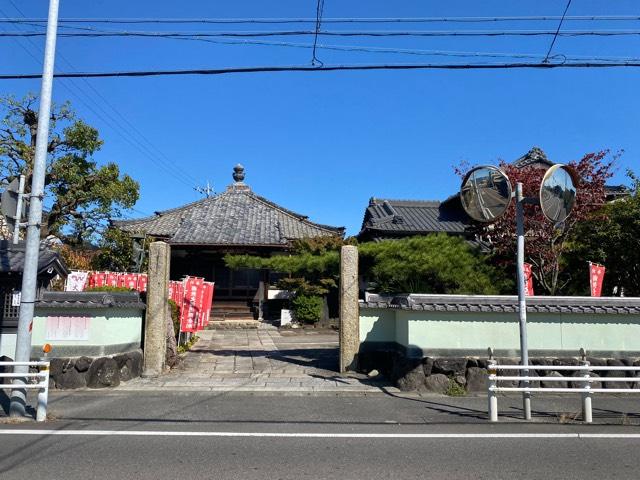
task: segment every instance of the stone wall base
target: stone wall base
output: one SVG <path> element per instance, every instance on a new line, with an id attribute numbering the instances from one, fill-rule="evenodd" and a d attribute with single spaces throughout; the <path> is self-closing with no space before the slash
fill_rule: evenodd
<path id="1" fill-rule="evenodd" d="M 398 348 L 389 348 L 384 350 L 367 350 L 359 352 L 359 368 L 364 374 L 376 370 L 390 380 L 402 391 L 434 392 L 443 394 L 452 392 L 461 393 L 486 393 L 486 385 L 488 357 L 427 357 L 417 358 L 408 356 Z M 625 372 L 613 371 L 601 371 L 596 374 L 592 372 L 591 377 L 601 377 L 602 381 L 592 384 L 594 388 L 640 388 L 640 357 L 610 358 L 586 357 L 592 366 L 638 366 L 638 370 Z M 583 376 L 579 371 L 558 371 L 550 370 L 538 372 L 531 370 L 531 376 L 539 376 L 541 387 L 579 388 L 583 385 L 577 377 Z M 580 365 L 580 358 L 565 356 L 563 357 L 530 357 L 530 365 L 576 365 Z M 496 357 L 497 364 L 519 364 L 519 359 L 511 357 Z M 629 383 L 607 382 L 605 377 L 618 377 L 629 376 Z M 566 382 L 549 382 L 545 385 L 544 377 L 566 377 Z M 501 386 L 517 386 L 517 382 L 501 382 Z M 499 375 L 511 375 L 514 373 L 497 371 Z"/>
<path id="2" fill-rule="evenodd" d="M 132 351 L 111 356 L 93 357 L 86 356 L 76 357 L 62 357 L 50 358 L 50 388 L 63 389 L 96 388 L 116 387 L 121 383 L 141 376 L 143 363 L 143 355 L 141 350 Z"/>

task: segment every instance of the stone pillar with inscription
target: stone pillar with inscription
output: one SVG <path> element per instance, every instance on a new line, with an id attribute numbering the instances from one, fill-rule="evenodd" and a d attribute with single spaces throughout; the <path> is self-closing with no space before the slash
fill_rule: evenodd
<path id="1" fill-rule="evenodd" d="M 357 359 L 360 343 L 359 333 L 358 264 L 358 249 L 354 246 L 342 246 L 341 251 L 340 276 L 340 325 L 339 336 L 340 358 L 340 372 L 352 371 L 357 369 Z"/>
<path id="2" fill-rule="evenodd" d="M 162 373 L 165 364 L 167 320 L 169 310 L 167 298 L 169 279 L 170 255 L 170 246 L 164 242 L 152 242 L 149 248 L 149 257 L 147 303 L 145 327 L 143 376 L 148 377 L 156 376 Z"/>

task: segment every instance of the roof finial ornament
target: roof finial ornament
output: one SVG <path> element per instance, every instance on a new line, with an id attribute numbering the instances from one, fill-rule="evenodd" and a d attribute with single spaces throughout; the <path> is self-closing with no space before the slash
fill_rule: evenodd
<path id="1" fill-rule="evenodd" d="M 234 170 L 233 177 L 234 181 L 237 183 L 241 183 L 244 181 L 245 177 L 245 170 L 243 165 L 242 164 L 238 164 L 232 169 Z"/>

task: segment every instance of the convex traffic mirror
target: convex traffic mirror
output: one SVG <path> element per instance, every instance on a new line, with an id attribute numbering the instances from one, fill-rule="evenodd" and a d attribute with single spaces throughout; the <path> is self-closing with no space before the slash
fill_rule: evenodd
<path id="1" fill-rule="evenodd" d="M 546 218 L 555 223 L 562 223 L 570 214 L 576 199 L 576 181 L 573 172 L 566 166 L 559 164 L 555 164 L 547 170 L 543 178 L 540 189 L 539 198 L 541 209 Z"/>
<path id="2" fill-rule="evenodd" d="M 462 206 L 470 217 L 479 222 L 491 222 L 505 213 L 511 201 L 512 195 L 512 188 L 508 177 L 500 170 L 496 167 L 492 166 L 481 166 L 473 169 L 467 173 L 463 180 L 461 190 L 461 198 Z"/>

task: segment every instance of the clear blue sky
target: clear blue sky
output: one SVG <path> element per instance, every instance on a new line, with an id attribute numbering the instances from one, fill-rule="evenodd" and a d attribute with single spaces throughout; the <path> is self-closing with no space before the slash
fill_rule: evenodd
<path id="1" fill-rule="evenodd" d="M 357 233 L 369 198 L 443 199 L 459 188 L 452 167 L 464 160 L 475 164 L 515 159 L 537 144 L 556 162 L 566 162 L 598 149 L 625 150 L 615 181 L 623 181 L 624 168 L 640 169 L 640 69 L 598 69 L 491 71 L 401 71 L 310 73 L 276 73 L 136 79 L 55 80 L 55 101 L 71 100 L 80 116 L 99 129 L 106 145 L 96 157 L 100 162 L 115 161 L 141 184 L 141 197 L 132 216 L 174 207 L 200 197 L 191 187 L 211 181 L 219 193 L 230 183 L 233 164 L 241 161 L 247 168 L 247 181 L 257 193 L 322 223 L 346 226 L 349 234 Z M 251 45 L 228 45 L 162 39 L 102 38 L 59 39 L 56 71 L 84 71 L 195 68 L 310 63 L 310 49 Z M 61 17 L 315 17 L 316 0 L 268 2 L 258 0 L 161 2 L 146 0 L 93 1 L 61 0 Z M 561 15 L 567 1 L 365 1 L 325 0 L 324 17 L 385 17 Z M 367 38 L 331 37 L 319 43 L 431 50 L 546 53 L 551 38 Z M 560 38 L 553 51 L 566 55 L 640 57 L 640 37 Z M 0 73 L 41 72 L 43 37 L 31 39 L 0 38 Z M 382 53 L 340 52 L 319 49 L 318 57 L 325 63 L 392 63 L 444 61 L 438 58 Z M 574 0 L 568 15 L 640 15 L 640 3 L 634 0 L 610 2 Z M 557 22 L 491 25 L 395 25 L 395 29 L 554 29 Z M 19 17 L 15 4 L 26 17 L 46 18 L 48 1 L 42 0 L 28 2 L 0 0 L 0 16 Z M 237 30 L 286 29 L 290 26 L 102 26 L 111 29 Z M 608 23 L 566 22 L 565 29 L 617 28 L 640 30 L 640 21 Z M 0 94 L 39 92 L 39 81 L 0 81 Z M 325 27 L 331 29 L 385 29 L 378 25 Z M 310 37 L 269 39 L 309 44 Z M 0 23 L 0 30 L 12 31 L 15 27 Z M 154 154 L 140 152 L 140 142 Z M 135 128 L 118 117 L 122 114 Z"/>

